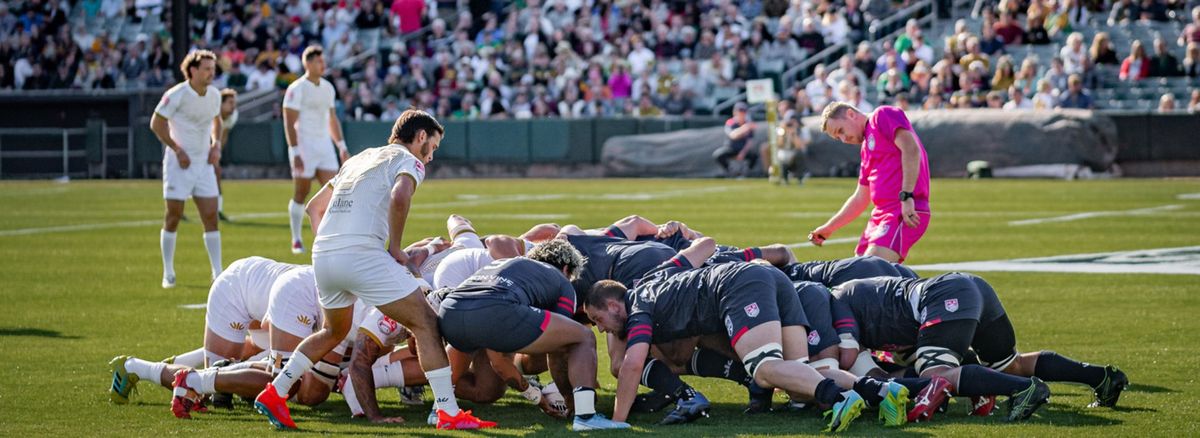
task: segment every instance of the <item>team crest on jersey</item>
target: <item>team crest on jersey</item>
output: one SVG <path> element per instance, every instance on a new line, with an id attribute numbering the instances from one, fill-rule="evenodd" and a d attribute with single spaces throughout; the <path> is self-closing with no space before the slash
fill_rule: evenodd
<path id="1" fill-rule="evenodd" d="M 311 326 L 313 323 L 312 319 L 308 318 L 310 317 L 306 315 L 298 315 L 297 317 L 297 321 L 302 325 L 307 326 Z"/>
<path id="2" fill-rule="evenodd" d="M 398 326 L 397 322 L 396 322 L 389 317 L 385 316 L 378 322 L 378 327 L 381 333 L 385 335 L 390 335 L 396 330 Z"/>
<path id="3" fill-rule="evenodd" d="M 875 149 L 876 143 L 875 138 L 873 134 L 869 134 L 867 137 L 867 145 L 868 149 L 872 151 Z"/>
<path id="4" fill-rule="evenodd" d="M 959 304 L 957 299 L 948 299 L 944 301 L 944 305 L 947 311 L 951 312 L 955 312 L 959 309 Z"/>
<path id="5" fill-rule="evenodd" d="M 727 332 L 728 336 L 732 337 L 733 335 L 733 326 L 731 318 L 727 315 L 725 318 L 725 325 L 727 329 Z"/>
<path id="6" fill-rule="evenodd" d="M 238 322 L 232 322 L 228 325 L 234 330 L 240 331 L 245 330 L 245 326 L 242 323 Z"/>
<path id="7" fill-rule="evenodd" d="M 423 164 L 420 159 L 419 159 L 415 161 L 414 165 L 418 173 L 420 173 L 422 177 L 425 173 L 425 169 Z"/>
<path id="8" fill-rule="evenodd" d="M 760 312 L 759 307 L 756 302 L 748 305 L 743 308 L 748 317 L 754 318 L 758 316 Z"/>
<path id="9" fill-rule="evenodd" d="M 809 345 L 815 346 L 820 343 L 821 338 L 818 332 L 814 331 L 810 331 L 808 334 L 808 341 Z"/>

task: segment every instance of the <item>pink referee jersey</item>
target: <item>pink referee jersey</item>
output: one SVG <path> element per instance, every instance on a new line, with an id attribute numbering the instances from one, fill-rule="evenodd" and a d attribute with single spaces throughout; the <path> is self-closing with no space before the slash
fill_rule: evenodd
<path id="1" fill-rule="evenodd" d="M 930 181 L 927 155 L 924 147 L 902 110 L 893 106 L 881 106 L 869 115 L 860 152 L 861 158 L 859 184 L 869 187 L 870 198 L 875 207 L 869 224 L 863 235 L 856 253 L 862 255 L 870 245 L 883 246 L 897 252 L 904 259 L 912 245 L 918 241 L 928 227 L 930 219 Z M 914 191 L 914 206 L 921 218 L 920 226 L 913 228 L 904 227 L 901 216 L 901 206 L 898 195 L 902 188 L 903 172 L 901 151 L 895 142 L 896 132 L 901 129 L 911 131 L 920 151 L 920 167 Z"/>

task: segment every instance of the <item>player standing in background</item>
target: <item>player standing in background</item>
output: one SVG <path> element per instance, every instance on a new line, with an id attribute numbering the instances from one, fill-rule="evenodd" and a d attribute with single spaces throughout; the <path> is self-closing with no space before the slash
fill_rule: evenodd
<path id="1" fill-rule="evenodd" d="M 228 144 L 228 137 L 231 130 L 238 123 L 237 98 L 237 91 L 230 88 L 225 88 L 220 91 L 221 98 L 220 113 L 222 128 L 221 134 L 219 138 L 219 144 L 223 147 Z M 222 175 L 222 170 L 219 162 L 213 165 L 217 179 L 218 193 L 218 203 L 217 210 L 218 218 L 222 221 L 229 221 L 228 217 L 224 214 L 223 205 L 223 189 L 221 185 Z"/>
<path id="2" fill-rule="evenodd" d="M 425 174 L 424 165 L 430 161 L 444 134 L 444 128 L 430 114 L 417 110 L 407 110 L 397 119 L 387 145 L 366 150 L 347 161 L 346 166 L 314 196 L 307 210 L 317 235 L 313 247 L 313 268 L 318 288 L 318 295 L 324 318 L 322 329 L 302 341 L 283 370 L 256 398 L 255 405 L 278 428 L 296 428 L 286 403 L 289 391 L 296 381 L 346 337 L 352 326 L 352 306 L 359 299 L 408 328 L 417 342 L 420 362 L 435 397 L 435 407 L 439 412 L 438 429 L 471 429 L 496 426 L 491 422 L 485 422 L 460 409 L 454 397 L 449 363 L 438 332 L 437 317 L 421 292 L 428 284 L 413 275 L 415 270 L 401 244 L 412 197 Z"/>
<path id="3" fill-rule="evenodd" d="M 220 160 L 222 125 L 220 117 L 220 92 L 211 85 L 215 74 L 216 55 L 212 51 L 200 50 L 189 53 L 180 65 L 186 81 L 171 88 L 163 95 L 151 119 L 151 130 L 166 147 L 163 160 L 164 199 L 166 204 L 164 224 L 160 234 L 160 245 L 164 268 L 162 288 L 174 288 L 176 280 L 173 261 L 176 242 L 176 231 L 183 212 L 185 201 L 189 196 L 193 198 L 205 229 L 204 240 L 211 266 L 212 279 L 216 279 L 222 270 L 221 257 L 221 245 L 217 213 L 219 191 L 214 166 Z"/>
<path id="4" fill-rule="evenodd" d="M 857 255 L 877 256 L 894 263 L 904 262 L 909 249 L 923 236 L 931 219 L 928 160 L 925 149 L 902 110 L 892 106 L 881 106 L 869 115 L 864 114 L 846 102 L 834 102 L 826 107 L 822 114 L 822 131 L 844 143 L 861 145 L 861 158 L 859 183 L 855 191 L 833 217 L 809 234 L 809 240 L 819 246 L 837 230 L 853 221 L 872 202 L 876 207 L 855 251 Z"/>
<path id="5" fill-rule="evenodd" d="M 301 231 L 305 212 L 304 203 L 309 193 L 314 176 L 323 187 L 339 170 L 339 157 L 344 163 L 349 157 L 340 123 L 335 114 L 335 90 L 332 84 L 323 78 L 326 67 L 322 47 L 310 46 L 301 54 L 306 73 L 290 85 L 286 90 L 283 103 L 284 126 L 294 187 L 294 195 L 288 206 L 292 252 L 297 255 L 304 252 Z M 333 144 L 337 145 L 337 155 L 334 154 Z"/>

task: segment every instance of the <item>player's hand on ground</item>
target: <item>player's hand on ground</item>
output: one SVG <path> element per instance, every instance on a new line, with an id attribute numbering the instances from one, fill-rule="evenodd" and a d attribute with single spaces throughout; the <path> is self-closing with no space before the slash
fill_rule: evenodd
<path id="1" fill-rule="evenodd" d="M 377 424 L 400 424 L 405 422 L 405 419 L 401 417 L 378 417 L 374 418 L 371 418 L 370 421 Z"/>
<path id="2" fill-rule="evenodd" d="M 916 212 L 913 200 L 909 199 L 901 202 L 902 218 L 905 225 L 911 228 L 918 227 L 921 221 L 920 218 Z"/>
<path id="3" fill-rule="evenodd" d="M 303 161 L 298 153 L 297 155 L 293 157 L 292 163 L 293 173 L 302 173 L 304 169 L 304 165 Z"/>
<path id="4" fill-rule="evenodd" d="M 177 158 L 181 169 L 185 169 L 189 168 L 190 164 L 190 158 L 185 151 L 180 147 L 176 152 Z"/>
<path id="5" fill-rule="evenodd" d="M 561 419 L 565 419 L 569 418 L 570 412 L 565 403 L 555 403 L 550 400 L 550 397 L 542 397 L 538 405 L 539 408 L 546 414 L 554 418 Z"/>
<path id="6" fill-rule="evenodd" d="M 221 150 L 219 144 L 214 144 L 210 149 L 208 156 L 208 163 L 216 166 L 219 162 L 221 157 Z"/>

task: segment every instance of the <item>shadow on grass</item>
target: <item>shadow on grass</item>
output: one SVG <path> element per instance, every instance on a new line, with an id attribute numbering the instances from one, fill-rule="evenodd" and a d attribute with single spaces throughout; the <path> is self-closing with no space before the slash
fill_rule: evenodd
<path id="1" fill-rule="evenodd" d="M 27 327 L 21 327 L 9 328 L 5 327 L 0 329 L 0 337 L 35 337 L 61 339 L 81 339 L 81 336 L 71 335 L 65 335 L 58 331 Z"/>
<path id="2" fill-rule="evenodd" d="M 1126 389 L 1125 392 L 1163 393 L 1174 393 L 1180 391 L 1170 388 L 1151 385 L 1131 383 Z"/>

